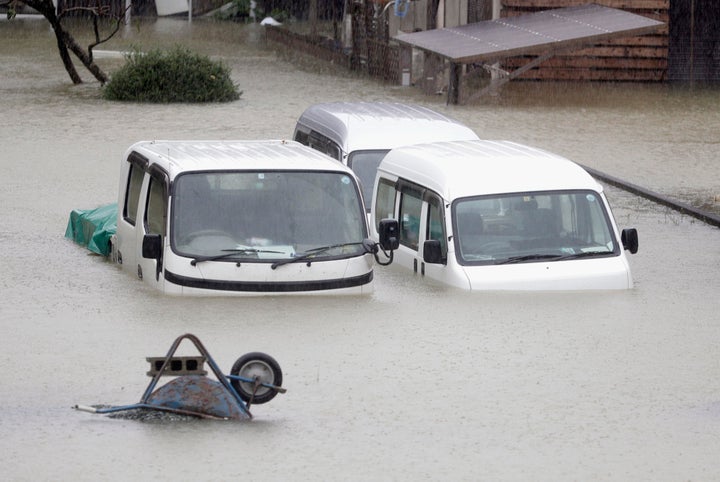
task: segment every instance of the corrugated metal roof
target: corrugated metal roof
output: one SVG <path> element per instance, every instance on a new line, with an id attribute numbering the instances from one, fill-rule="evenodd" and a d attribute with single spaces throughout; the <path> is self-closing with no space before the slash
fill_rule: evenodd
<path id="1" fill-rule="evenodd" d="M 480 22 L 456 27 L 401 34 L 394 38 L 400 42 L 435 53 L 456 63 L 481 63 L 518 55 L 544 54 L 556 50 L 581 47 L 612 38 L 639 35 L 650 33 L 664 26 L 662 22 L 621 10 L 590 4 L 581 6 L 556 9 L 512 17 Z"/>

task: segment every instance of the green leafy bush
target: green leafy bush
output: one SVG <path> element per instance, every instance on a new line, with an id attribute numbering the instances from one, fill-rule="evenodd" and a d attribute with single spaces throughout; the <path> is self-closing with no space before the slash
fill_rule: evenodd
<path id="1" fill-rule="evenodd" d="M 144 53 L 136 51 L 128 55 L 126 64 L 112 75 L 111 79 L 103 88 L 103 97 L 108 100 L 166 103 L 175 102 L 225 102 L 237 100 L 242 93 L 232 81 L 230 77 L 230 69 L 221 62 L 212 60 L 206 56 L 196 54 L 183 47 L 178 46 L 168 51 L 154 50 Z"/>

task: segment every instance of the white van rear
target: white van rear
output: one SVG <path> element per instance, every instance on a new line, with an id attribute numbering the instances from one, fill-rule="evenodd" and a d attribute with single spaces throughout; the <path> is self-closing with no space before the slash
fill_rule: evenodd
<path id="1" fill-rule="evenodd" d="M 634 286 L 625 250 L 635 253 L 638 245 L 636 229 L 618 230 L 601 185 L 576 163 L 547 152 L 507 141 L 467 141 L 424 144 L 394 149 L 384 157 L 378 169 L 371 212 L 371 235 L 377 240 L 383 219 L 399 220 L 398 247 L 394 252 L 394 262 L 424 276 L 467 290 L 558 290 L 627 289 Z"/>
<path id="2" fill-rule="evenodd" d="M 371 102 L 335 102 L 312 105 L 303 112 L 297 122 L 294 133 L 294 140 L 320 151 L 342 162 L 351 168 L 359 178 L 367 206 L 369 207 L 376 171 L 380 162 L 390 149 L 406 145 L 439 141 L 462 140 L 473 140 L 478 139 L 477 135 L 468 127 L 454 119 L 422 106 L 397 103 Z"/>

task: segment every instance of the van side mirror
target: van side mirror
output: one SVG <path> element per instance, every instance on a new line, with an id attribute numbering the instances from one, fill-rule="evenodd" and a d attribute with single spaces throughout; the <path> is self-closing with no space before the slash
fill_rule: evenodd
<path id="1" fill-rule="evenodd" d="M 393 219 L 381 219 L 378 228 L 379 234 L 379 243 L 384 250 L 389 251 L 396 250 L 399 246 L 399 224 L 397 220 Z"/>
<path id="2" fill-rule="evenodd" d="M 637 253 L 639 246 L 639 242 L 637 230 L 633 228 L 622 229 L 621 236 L 621 241 L 623 245 L 624 249 L 628 250 L 632 254 Z"/>
<path id="3" fill-rule="evenodd" d="M 142 254 L 143 258 L 150 259 L 160 259 L 162 246 L 160 234 L 147 234 L 143 236 L 142 249 Z"/>
<path id="4" fill-rule="evenodd" d="M 439 240 L 430 239 L 425 241 L 423 247 L 423 259 L 426 263 L 433 264 L 442 264 L 443 262 L 441 244 Z"/>

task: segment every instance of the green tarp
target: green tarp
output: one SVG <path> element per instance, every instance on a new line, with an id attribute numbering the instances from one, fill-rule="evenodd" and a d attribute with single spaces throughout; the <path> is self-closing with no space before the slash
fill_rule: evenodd
<path id="1" fill-rule="evenodd" d="M 65 237 L 72 239 L 77 243 L 87 247 L 92 252 L 105 256 L 110 255 L 110 238 L 116 232 L 117 226 L 117 203 L 113 203 L 88 210 L 75 210 L 71 211 L 65 235 Z"/>

